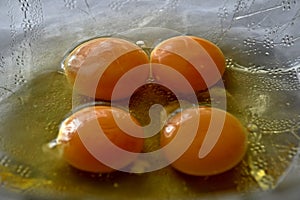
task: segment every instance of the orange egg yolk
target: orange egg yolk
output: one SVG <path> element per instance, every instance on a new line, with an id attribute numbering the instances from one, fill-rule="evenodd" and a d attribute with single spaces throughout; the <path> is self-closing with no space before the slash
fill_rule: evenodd
<path id="1" fill-rule="evenodd" d="M 64 61 L 64 69 L 69 81 L 73 86 L 77 93 L 103 100 L 111 100 L 114 88 L 121 77 L 129 71 L 141 65 L 150 63 L 147 54 L 139 47 L 133 43 L 119 38 L 98 38 L 83 43 L 73 50 Z M 131 96 L 131 92 L 136 85 L 145 83 L 149 75 L 149 71 L 144 69 L 140 70 L 127 76 L 126 82 L 114 97 L 117 100 Z"/>
<path id="2" fill-rule="evenodd" d="M 145 85 L 149 79 L 161 85 L 172 89 L 175 95 L 204 90 L 215 84 L 221 79 L 225 69 L 225 57 L 218 47 L 205 39 L 193 36 L 178 36 L 166 40 L 157 45 L 151 53 L 150 57 L 139 47 L 133 43 L 119 38 L 97 38 L 83 43 L 74 49 L 67 57 L 64 62 L 65 73 L 75 92 L 97 99 L 110 101 L 129 98 L 137 86 Z M 133 120 L 137 124 L 139 123 L 125 111 L 114 107 L 104 106 L 91 106 L 83 109 L 73 114 L 63 122 L 59 131 L 58 139 L 63 145 L 63 157 L 69 164 L 81 170 L 92 172 L 100 172 L 105 173 L 120 169 L 128 165 L 134 161 L 134 157 L 123 157 L 110 151 L 111 146 L 105 144 L 97 135 L 99 131 L 93 124 L 99 125 L 108 139 L 117 146 L 127 151 L 138 153 L 142 151 L 144 141 L 142 138 L 129 135 L 120 128 L 116 120 L 128 125 L 126 129 L 139 135 L 143 135 L 142 129 L 130 125 L 129 120 Z M 200 113 L 199 128 L 192 144 L 172 165 L 176 169 L 185 173 L 195 175 L 211 175 L 220 173 L 232 168 L 241 160 L 246 150 L 246 135 L 244 129 L 237 119 L 228 113 L 219 139 L 211 152 L 205 157 L 200 159 L 197 155 L 204 139 L 210 120 L 212 108 L 199 108 Z M 190 120 L 196 120 L 189 108 L 171 118 L 166 127 L 170 124 L 184 127 L 188 133 Z M 112 167 L 105 164 L 92 153 L 90 149 L 97 149 L 97 153 L 110 155 L 111 159 L 120 163 L 118 167 Z M 177 133 L 176 128 L 168 137 L 164 129 L 161 139 L 161 146 L 167 145 Z M 115 88 L 119 80 L 126 75 L 126 82 L 121 85 L 121 90 L 114 94 Z M 181 115 L 191 115 L 190 119 L 181 121 Z M 178 76 L 182 77 L 190 84 L 189 89 L 182 81 Z M 167 157 L 171 152 L 165 151 Z M 217 114 L 225 111 L 217 110 Z M 130 74 L 134 69 L 139 69 Z"/>
<path id="3" fill-rule="evenodd" d="M 169 87 L 176 93 L 191 93 L 189 92 L 204 90 L 213 85 L 220 80 L 225 70 L 225 57 L 219 48 L 214 44 L 205 39 L 193 36 L 177 36 L 166 40 L 157 45 L 151 53 L 150 58 L 151 67 L 149 64 L 149 59 L 146 53 L 139 47 L 133 43 L 119 38 L 98 38 L 83 43 L 73 50 L 64 61 L 64 68 L 69 81 L 73 86 L 76 92 L 88 96 L 103 100 L 112 100 L 112 96 L 116 85 L 122 76 L 126 75 L 126 80 L 118 91 L 114 95 L 114 100 L 117 100 L 129 97 L 137 86 L 145 84 L 149 78 L 153 79 L 156 83 Z M 188 82 L 193 90 L 187 89 L 187 87 L 178 76 L 183 76 L 184 81 Z M 126 73 L 143 65 L 149 65 L 149 67 L 144 67 L 132 73 Z"/>
<path id="4" fill-rule="evenodd" d="M 90 172 L 108 173 L 126 166 L 135 160 L 136 156 L 123 156 L 115 153 L 106 141 L 102 140 L 99 136 L 99 130 L 98 126 L 100 126 L 105 136 L 116 146 L 126 151 L 131 152 L 138 153 L 142 151 L 144 141 L 143 137 L 143 129 L 139 126 L 133 126 L 131 122 L 138 124 L 136 120 L 127 112 L 118 108 L 106 106 L 90 106 L 82 109 L 72 115 L 63 122 L 60 128 L 57 141 L 62 144 L 64 159 L 71 165 L 78 169 Z M 118 163 L 117 169 L 106 165 L 97 158 L 95 156 L 97 153 L 109 157 L 112 161 Z M 123 124 L 126 128 L 126 131 L 133 132 L 140 137 L 133 137 L 120 129 L 119 124 Z"/>
<path id="5" fill-rule="evenodd" d="M 205 176 L 218 174 L 231 169 L 241 161 L 245 154 L 247 147 L 247 134 L 244 128 L 237 118 L 225 111 L 216 108 L 208 107 L 201 107 L 197 108 L 193 108 L 187 109 L 177 114 L 169 120 L 162 131 L 161 140 L 161 145 L 165 146 L 171 142 L 178 133 L 180 127 L 183 134 L 191 134 L 191 127 L 194 122 L 199 125 L 195 136 L 191 144 L 176 161 L 171 164 L 176 170 L 191 175 Z M 216 124 L 221 126 L 219 136 L 209 153 L 203 157 L 199 158 L 199 152 L 204 143 L 204 139 L 207 135 L 207 132 L 211 122 L 212 117 L 212 113 L 218 118 L 225 116 L 224 120 L 221 120 Z M 175 149 L 166 149 L 164 152 L 167 159 L 172 159 Z M 175 148 L 181 148 L 182 143 L 186 143 L 185 139 L 181 139 Z M 214 142 L 211 140 L 206 140 L 206 142 Z M 196 115 L 200 115 L 198 119 Z M 198 108 L 197 112 L 194 111 Z"/>
<path id="6" fill-rule="evenodd" d="M 157 82 L 164 85 L 166 84 L 172 86 L 176 92 L 183 93 L 189 91 L 185 84 L 182 84 L 178 76 L 178 72 L 183 75 L 185 80 L 187 80 L 194 91 L 199 91 L 204 90 L 213 85 L 220 80 L 225 70 L 225 57 L 219 48 L 214 44 L 205 39 L 193 36 L 178 36 L 166 40 L 157 45 L 152 52 L 150 58 L 150 62 L 156 65 L 152 66 L 153 77 Z"/>

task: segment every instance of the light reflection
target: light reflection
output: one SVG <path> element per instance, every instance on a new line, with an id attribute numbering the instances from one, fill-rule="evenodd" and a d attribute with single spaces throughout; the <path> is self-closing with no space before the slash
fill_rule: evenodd
<path id="1" fill-rule="evenodd" d="M 174 131 L 175 129 L 176 131 L 176 127 L 173 125 L 169 125 L 163 130 L 165 130 L 164 133 L 167 138 L 171 137 Z"/>

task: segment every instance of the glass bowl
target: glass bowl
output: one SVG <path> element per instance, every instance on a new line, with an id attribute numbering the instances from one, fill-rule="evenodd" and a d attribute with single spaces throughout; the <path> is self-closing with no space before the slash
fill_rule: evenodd
<path id="1" fill-rule="evenodd" d="M 27 197 L 39 199 L 57 198 L 66 199 L 71 197 L 75 199 L 113 199 L 117 198 L 144 199 L 197 199 L 203 197 L 207 198 L 238 199 L 248 198 L 263 199 L 297 199 L 300 194 L 300 162 L 299 151 L 300 129 L 300 53 L 300 2 L 296 0 L 188 0 L 184 1 L 174 0 L 117 0 L 113 1 L 95 0 L 77 0 L 51 1 L 23 0 L 15 1 L 0 2 L 1 13 L 0 47 L 0 170 L 1 196 L 10 199 L 23 199 Z M 168 169 L 164 169 L 140 175 L 119 173 L 108 175 L 87 174 L 67 167 L 65 163 L 58 160 L 56 154 L 45 149 L 45 144 L 55 138 L 61 121 L 71 110 L 69 86 L 65 82 L 61 64 L 67 53 L 82 42 L 92 38 L 106 36 L 116 36 L 140 44 L 146 49 L 150 50 L 161 41 L 174 35 L 193 35 L 205 38 L 218 45 L 226 57 L 227 69 L 223 77 L 228 101 L 227 108 L 243 122 L 249 134 L 249 150 L 243 161 L 233 171 L 214 177 L 188 177 Z M 218 94 L 219 87 L 212 90 Z"/>

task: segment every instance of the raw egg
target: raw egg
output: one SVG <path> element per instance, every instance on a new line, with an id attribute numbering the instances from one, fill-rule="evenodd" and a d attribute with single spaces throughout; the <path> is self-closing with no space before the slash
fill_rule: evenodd
<path id="1" fill-rule="evenodd" d="M 69 81 L 73 86 L 77 93 L 103 100 L 111 100 L 114 88 L 122 76 L 126 75 L 126 79 L 121 88 L 114 96 L 115 100 L 125 98 L 130 96 L 136 85 L 143 85 L 149 76 L 149 68 L 145 67 L 141 69 L 137 68 L 139 66 L 150 63 L 147 54 L 138 46 L 128 41 L 117 38 L 97 38 L 83 43 L 74 49 L 67 57 L 64 62 L 64 69 Z M 128 71 L 135 69 L 135 67 L 137 71 L 127 74 Z"/>
<path id="2" fill-rule="evenodd" d="M 205 39 L 193 36 L 177 36 L 166 40 L 157 45 L 153 50 L 150 57 L 150 63 L 156 63 L 152 67 L 153 78 L 159 83 L 163 85 L 171 85 L 174 89 L 176 93 L 185 93 L 189 91 L 186 86 L 179 81 L 178 72 L 187 80 L 194 91 L 199 91 L 204 90 L 213 85 L 220 80 L 225 70 L 225 58 L 221 50 L 216 45 Z"/>
<path id="3" fill-rule="evenodd" d="M 198 128 L 196 134 L 191 143 L 178 159 L 171 164 L 176 170 L 190 175 L 205 176 L 218 174 L 231 169 L 239 163 L 245 155 L 247 148 L 247 133 L 238 119 L 231 114 L 223 110 L 211 107 L 200 107 L 196 108 L 192 108 L 186 109 L 172 117 L 167 123 L 162 131 L 161 140 L 161 145 L 164 146 L 168 145 L 175 137 L 178 133 L 179 127 L 184 135 L 191 134 L 191 128 L 195 123 L 198 124 Z M 212 143 L 214 139 L 204 140 L 207 137 L 209 126 L 213 131 L 220 131 L 219 133 L 213 132 L 217 139 L 208 154 L 203 157 L 199 156 L 200 148 L 204 146 L 204 142 Z M 168 148 L 164 152 L 167 159 L 172 159 L 176 150 Z M 183 138 L 176 144 L 176 148 L 181 148 L 182 144 L 188 142 Z M 212 114 L 214 114 L 216 119 L 225 119 L 223 120 L 215 121 L 214 126 L 210 125 L 212 122 Z M 216 128 L 218 125 L 220 129 Z"/>
<path id="4" fill-rule="evenodd" d="M 112 145 L 122 149 L 128 152 L 139 153 L 142 151 L 144 142 L 143 135 L 143 131 L 136 120 L 126 111 L 115 107 L 105 106 L 91 106 L 82 109 L 76 112 L 62 122 L 56 142 L 60 143 L 63 150 L 63 158 L 72 166 L 83 171 L 105 173 L 112 172 L 128 165 L 136 159 L 136 156 L 125 154 L 119 154 Z M 109 159 L 116 167 L 108 166 L 101 161 L 101 156 Z M 102 138 L 100 132 L 100 126 L 104 136 L 108 138 L 111 144 Z M 120 129 L 120 125 L 126 129 Z M 136 137 L 129 134 L 134 133 Z"/>

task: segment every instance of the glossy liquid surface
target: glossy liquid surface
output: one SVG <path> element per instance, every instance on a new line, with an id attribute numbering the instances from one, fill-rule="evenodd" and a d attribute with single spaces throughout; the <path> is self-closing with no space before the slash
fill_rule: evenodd
<path id="1" fill-rule="evenodd" d="M 249 150 L 243 161 L 235 168 L 220 175 L 208 177 L 196 177 L 184 175 L 168 167 L 154 172 L 138 175 L 118 172 L 110 174 L 91 174 L 80 172 L 67 165 L 59 156 L 59 152 L 45 148 L 45 144 L 56 137 L 60 123 L 71 110 L 72 91 L 63 73 L 55 71 L 46 72 L 29 81 L 25 86 L 0 103 L 1 112 L 1 142 L 0 175 L 5 187 L 25 193 L 42 195 L 46 194 L 62 196 L 69 195 L 78 195 L 83 197 L 96 196 L 116 198 L 120 196 L 131 198 L 156 198 L 165 199 L 174 197 L 185 198 L 190 198 L 226 192 L 243 192 L 258 189 L 272 189 L 287 171 L 297 153 L 299 138 L 299 98 L 294 91 L 299 90 L 299 86 L 283 91 L 269 84 L 276 80 L 279 86 L 284 84 L 272 74 L 247 71 L 229 61 L 224 78 L 227 95 L 227 105 L 228 111 L 237 116 L 249 131 Z M 139 117 L 146 124 L 148 119 L 143 110 L 159 100 L 169 113 L 175 110 L 177 106 L 171 94 L 165 89 L 150 83 L 139 90 L 133 95 L 130 108 L 132 113 Z M 147 140 L 145 149 L 152 150 L 158 148 L 157 136 Z M 206 92 L 197 93 L 200 104 L 210 104 L 211 100 Z M 216 86 L 210 90 L 216 93 L 223 89 Z M 148 98 L 142 98 L 146 91 Z"/>

